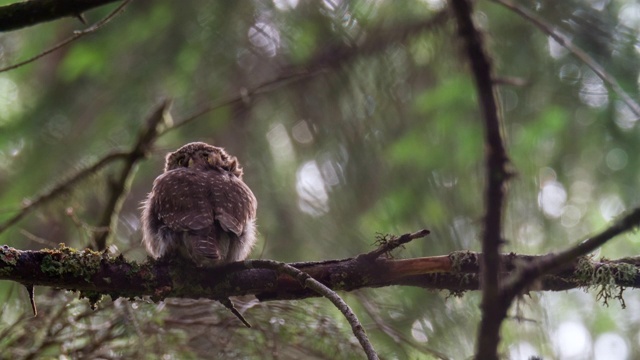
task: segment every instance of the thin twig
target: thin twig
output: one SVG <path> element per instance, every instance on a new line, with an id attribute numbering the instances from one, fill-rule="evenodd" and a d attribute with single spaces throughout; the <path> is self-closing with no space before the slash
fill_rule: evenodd
<path id="1" fill-rule="evenodd" d="M 426 353 L 437 359 L 448 360 L 451 358 L 445 354 L 432 349 L 424 345 L 418 343 L 413 339 L 403 333 L 387 323 L 387 321 L 380 316 L 377 303 L 372 303 L 368 297 L 357 294 L 358 299 L 367 313 L 371 318 L 379 329 L 388 336 L 395 342 L 398 344 L 403 343 L 408 345 L 419 351 Z"/>
<path id="2" fill-rule="evenodd" d="M 105 166 L 116 160 L 122 159 L 127 157 L 130 153 L 123 151 L 115 151 L 105 156 L 92 165 L 79 171 L 67 179 L 61 182 L 50 190 L 39 195 L 33 200 L 27 200 L 20 211 L 8 220 L 0 224 L 0 234 L 8 228 L 15 224 L 38 207 L 62 194 L 66 191 L 70 190 L 73 186 L 85 178 L 95 173 Z"/>
<path id="3" fill-rule="evenodd" d="M 182 119 L 175 122 L 175 124 L 161 132 L 159 136 L 183 126 L 195 120 L 200 117 L 220 108 L 240 102 L 246 101 L 252 97 L 275 90 L 293 82 L 299 81 L 316 75 L 316 73 L 312 73 L 305 71 L 299 71 L 295 72 L 288 72 L 274 79 L 265 82 L 250 89 L 243 88 L 235 94 L 218 100 L 212 103 L 203 106 L 192 114 Z"/>
<path id="4" fill-rule="evenodd" d="M 118 218 L 122 204 L 129 190 L 131 181 L 135 172 L 137 163 L 148 155 L 149 150 L 157 138 L 161 129 L 161 124 L 170 122 L 169 117 L 169 111 L 171 104 L 171 100 L 165 100 L 155 108 L 145 122 L 145 126 L 140 132 L 137 140 L 125 160 L 125 164 L 118 178 L 111 184 L 110 189 L 111 194 L 104 210 L 102 218 L 97 226 L 100 229 L 107 229 L 104 231 L 95 233 L 94 244 L 99 251 L 106 249 L 107 239 L 115 230 Z"/>
<path id="5" fill-rule="evenodd" d="M 364 329 L 353 311 L 336 292 L 314 279 L 308 274 L 298 269 L 287 264 L 271 260 L 248 260 L 243 263 L 248 268 L 265 268 L 284 273 L 298 280 L 303 287 L 307 287 L 330 300 L 343 314 L 351 326 L 353 333 L 359 341 L 369 360 L 379 359 L 378 355 L 369 340 Z"/>
<path id="6" fill-rule="evenodd" d="M 499 342 L 499 332 L 500 326 L 506 315 L 506 308 L 502 308 L 498 302 L 500 283 L 499 252 L 502 241 L 502 220 L 504 208 L 505 186 L 510 174 L 507 170 L 508 159 L 503 142 L 497 103 L 493 86 L 492 68 L 489 57 L 485 51 L 481 34 L 475 27 L 472 18 L 472 7 L 469 0 L 452 0 L 450 4 L 457 20 L 459 36 L 463 39 L 466 54 L 470 63 L 485 124 L 486 172 L 486 179 L 485 202 L 486 210 L 482 243 L 483 256 L 482 261 L 482 318 L 478 332 L 477 349 L 476 359 L 494 360 L 498 358 L 497 349 Z"/>
<path id="7" fill-rule="evenodd" d="M 284 68 L 280 74 L 272 79 L 250 88 L 241 88 L 237 93 L 201 107 L 192 114 L 183 119 L 176 121 L 175 125 L 165 130 L 171 131 L 189 123 L 196 119 L 217 109 L 240 102 L 250 101 L 253 97 L 273 91 L 289 84 L 307 79 L 322 73 L 327 69 L 332 69 L 341 66 L 358 57 L 375 54 L 384 50 L 389 46 L 403 41 L 410 37 L 445 24 L 449 17 L 447 11 L 441 11 L 428 19 L 406 24 L 399 24 L 388 29 L 367 29 L 373 36 L 368 36 L 365 41 L 357 46 L 350 46 L 340 42 L 328 46 L 313 56 L 303 64 Z"/>
<path id="8" fill-rule="evenodd" d="M 408 233 L 404 234 L 399 237 L 394 238 L 381 244 L 377 249 L 363 255 L 365 257 L 372 260 L 377 258 L 386 253 L 389 253 L 395 249 L 415 239 L 426 237 L 431 232 L 427 229 L 423 229 L 413 233 Z"/>
<path id="9" fill-rule="evenodd" d="M 33 62 L 51 53 L 76 40 L 86 35 L 96 31 L 111 21 L 116 16 L 123 12 L 124 7 L 129 4 L 132 0 L 126 0 L 104 18 L 88 28 L 80 31 L 75 31 L 73 35 L 50 48 L 28 59 L 2 68 L 0 68 L 0 73 L 15 69 L 22 66 Z"/>
<path id="10" fill-rule="evenodd" d="M 527 20 L 540 30 L 552 38 L 571 53 L 578 59 L 586 65 L 601 79 L 610 86 L 613 90 L 633 112 L 635 116 L 640 117 L 640 105 L 629 96 L 616 81 L 614 77 L 609 74 L 600 64 L 584 51 L 575 45 L 568 39 L 564 36 L 560 34 L 548 24 L 534 14 L 523 7 L 508 0 L 492 0 L 495 2 L 507 8 Z"/>

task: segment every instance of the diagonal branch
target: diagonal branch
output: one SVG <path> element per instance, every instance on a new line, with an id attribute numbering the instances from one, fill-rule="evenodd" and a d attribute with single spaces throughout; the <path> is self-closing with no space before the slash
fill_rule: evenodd
<path id="1" fill-rule="evenodd" d="M 165 130 L 170 131 L 187 124 L 217 109 L 238 103 L 250 101 L 254 97 L 270 92 L 296 82 L 305 80 L 318 75 L 329 69 L 334 69 L 349 63 L 360 57 L 372 55 L 382 52 L 392 45 L 445 24 L 449 17 L 447 11 L 442 11 L 425 20 L 393 25 L 387 28 L 373 28 L 366 31 L 373 36 L 367 36 L 365 40 L 356 46 L 352 46 L 341 42 L 328 45 L 302 64 L 284 67 L 279 74 L 273 78 L 250 88 L 243 88 L 237 93 L 203 106 L 192 114 L 176 122 L 174 126 Z"/>
<path id="2" fill-rule="evenodd" d="M 100 170 L 114 161 L 126 158 L 130 153 L 123 151 L 116 151 L 108 154 L 90 166 L 77 172 L 77 173 L 62 181 L 51 189 L 37 196 L 32 200 L 27 200 L 21 210 L 12 217 L 0 224 L 0 234 L 21 220 L 26 216 L 39 207 L 53 199 L 70 190 L 81 181 Z"/>
<path id="3" fill-rule="evenodd" d="M 538 278 L 544 274 L 551 273 L 564 266 L 573 262 L 580 257 L 584 256 L 603 245 L 616 236 L 628 231 L 638 228 L 640 225 L 640 208 L 637 208 L 632 211 L 618 220 L 610 227 L 598 234 L 580 243 L 575 246 L 557 254 L 551 254 L 540 258 L 524 266 L 518 277 L 513 277 L 511 282 L 505 284 L 503 302 L 509 302 L 520 294 Z"/>
<path id="4" fill-rule="evenodd" d="M 618 83 L 602 66 L 583 50 L 576 46 L 546 23 L 535 15 L 523 7 L 516 4 L 508 0 L 492 0 L 495 2 L 507 8 L 530 22 L 540 30 L 555 40 L 559 44 L 565 48 L 570 52 L 578 59 L 586 65 L 602 80 L 611 87 L 611 88 L 633 112 L 636 117 L 640 117 L 640 105 L 630 96 L 624 90 Z"/>
<path id="5" fill-rule="evenodd" d="M 101 225 L 106 227 L 110 224 L 112 216 L 113 210 L 117 209 L 118 205 L 124 195 L 128 181 L 128 175 L 133 167 L 141 158 L 145 156 L 150 146 L 157 137 L 159 132 L 158 123 L 165 117 L 170 102 L 165 101 L 155 110 L 153 114 L 147 121 L 147 128 L 141 133 L 135 146 L 129 151 L 116 151 L 108 154 L 87 168 L 83 169 L 56 185 L 51 189 L 39 195 L 33 200 L 26 201 L 21 210 L 12 217 L 0 224 L 0 234 L 14 225 L 36 209 L 44 204 L 73 189 L 76 185 L 89 176 L 99 171 L 104 167 L 115 161 L 123 159 L 126 161 L 125 168 L 121 174 L 121 176 L 114 186 L 113 195 L 109 202 Z M 103 244 L 102 241 L 98 243 L 98 248 L 103 249 L 106 242 L 106 236 Z M 109 230 L 102 233 L 108 236 Z M 109 222 L 106 221 L 107 217 Z M 99 245 L 102 244 L 102 248 Z"/>
<path id="6" fill-rule="evenodd" d="M 157 138 L 163 124 L 170 123 L 169 116 L 169 111 L 171 103 L 169 100 L 164 100 L 151 114 L 145 122 L 145 128 L 140 131 L 137 141 L 125 159 L 125 164 L 118 178 L 110 186 L 111 194 L 104 210 L 102 218 L 96 228 L 104 228 L 106 231 L 97 232 L 94 241 L 95 248 L 100 251 L 106 249 L 107 239 L 116 229 L 118 217 L 122 204 L 126 197 L 138 162 L 147 157 L 151 147 Z"/>
<path id="7" fill-rule="evenodd" d="M 308 274 L 288 264 L 269 260 L 248 260 L 243 263 L 249 268 L 264 268 L 277 271 L 280 273 L 284 273 L 298 280 L 303 287 L 309 288 L 330 300 L 343 314 L 351 326 L 352 331 L 360 343 L 369 360 L 377 360 L 379 358 L 373 346 L 369 340 L 363 327 L 352 310 L 337 293 L 313 278 Z"/>

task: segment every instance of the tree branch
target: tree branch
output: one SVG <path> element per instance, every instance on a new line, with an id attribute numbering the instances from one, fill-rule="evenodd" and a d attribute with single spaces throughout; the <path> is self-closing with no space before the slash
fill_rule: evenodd
<path id="1" fill-rule="evenodd" d="M 83 30 L 74 32 L 73 35 L 62 41 L 50 48 L 32 57 L 14 64 L 13 64 L 0 68 L 0 73 L 15 69 L 17 68 L 35 61 L 47 55 L 80 38 L 96 31 L 111 21 L 116 16 L 121 13 L 126 6 L 131 0 L 125 0 L 118 7 L 101 20 L 89 27 Z M 27 1 L 23 3 L 39 2 L 37 1 Z M 55 2 L 64 2 L 59 0 L 52 0 Z"/>
<path id="2" fill-rule="evenodd" d="M 559 33 L 537 16 L 525 8 L 507 0 L 492 0 L 505 7 L 528 21 L 544 33 L 555 40 L 559 44 L 565 48 L 579 60 L 589 67 L 598 77 L 611 87 L 611 88 L 633 112 L 636 117 L 640 117 L 640 105 L 630 96 L 624 90 L 612 76 L 596 61 L 587 53 L 572 43 L 564 36 Z"/>
<path id="3" fill-rule="evenodd" d="M 128 157 L 128 152 L 122 151 L 116 151 L 106 155 L 97 161 L 92 165 L 79 171 L 65 180 L 56 185 L 51 189 L 37 196 L 32 200 L 27 200 L 20 211 L 4 222 L 0 224 L 0 234 L 21 220 L 35 209 L 69 190 L 82 180 L 100 170 L 114 161 Z"/>
<path id="4" fill-rule="evenodd" d="M 35 251 L 18 250 L 5 245 L 0 247 L 0 280 L 9 280 L 28 285 L 47 286 L 79 292 L 93 303 L 97 303 L 102 295 L 110 295 L 113 300 L 120 297 L 132 299 L 150 296 L 155 302 L 167 298 L 206 298 L 215 300 L 231 296 L 254 295 L 261 301 L 302 299 L 319 296 L 315 290 L 302 286 L 298 279 L 287 274 L 269 269 L 250 269 L 242 262 L 228 264 L 213 271 L 204 271 L 187 264 L 151 260 L 141 264 L 126 260 L 123 256 L 113 257 L 104 253 L 87 250 L 80 251 L 65 247 Z M 372 262 L 361 256 L 338 260 L 288 264 L 335 291 L 351 291 L 363 288 L 372 288 L 398 285 L 450 291 L 454 293 L 479 289 L 478 275 L 480 271 L 482 254 L 463 251 L 440 256 L 396 260 L 380 258 Z M 540 284 L 533 290 L 540 291 L 561 291 L 582 287 L 597 286 L 607 283 L 625 287 L 640 288 L 640 257 L 593 261 L 586 258 L 580 258 L 556 268 L 540 279 Z M 523 265 L 532 264 L 548 256 L 517 255 L 519 254 L 499 254 L 498 261 L 504 277 L 521 271 Z M 594 281 L 594 274 L 604 268 L 612 277 L 606 281 Z"/>
<path id="5" fill-rule="evenodd" d="M 503 203 L 505 196 L 505 185 L 511 174 L 507 170 L 508 158 L 506 154 L 501 133 L 501 128 L 496 99 L 493 86 L 492 69 L 489 57 L 485 51 L 481 34 L 475 27 L 472 18 L 472 8 L 469 0 L 452 0 L 450 4 L 458 23 L 458 32 L 464 43 L 465 50 L 469 61 L 476 86 L 485 126 L 486 170 L 486 185 L 485 196 L 486 212 L 484 220 L 484 232 L 482 242 L 483 257 L 482 288 L 482 318 L 478 334 L 476 359 L 485 359 L 492 360 L 498 358 L 497 351 L 499 340 L 499 330 L 502 322 L 506 315 L 507 308 L 503 308 L 498 301 L 500 288 L 499 248 L 502 242 L 502 229 Z"/>
<path id="6" fill-rule="evenodd" d="M 110 186 L 110 195 L 101 220 L 96 227 L 107 229 L 96 233 L 94 242 L 95 248 L 99 251 L 106 249 L 108 237 L 114 232 L 117 225 L 118 217 L 123 202 L 128 192 L 138 162 L 146 158 L 153 144 L 157 138 L 163 125 L 171 123 L 169 111 L 171 104 L 170 100 L 164 100 L 151 114 L 145 122 L 145 126 L 140 132 L 137 140 L 125 160 L 124 166 L 118 178 Z"/>
<path id="7" fill-rule="evenodd" d="M 308 288 L 325 297 L 331 301 L 343 314 L 351 326 L 353 333 L 359 341 L 369 360 L 377 360 L 379 358 L 373 346 L 370 342 L 363 327 L 352 310 L 337 293 L 332 290 L 313 278 L 308 274 L 290 265 L 270 260 L 248 260 L 243 263 L 249 268 L 264 268 L 277 271 L 288 275 L 297 279 L 303 287 Z"/>
<path id="8" fill-rule="evenodd" d="M 249 88 L 243 88 L 237 93 L 202 106 L 192 114 L 176 122 L 174 126 L 165 130 L 168 131 L 176 129 L 214 110 L 241 102 L 249 101 L 254 97 L 273 91 L 289 84 L 313 77 L 327 69 L 334 69 L 349 63 L 358 57 L 376 54 L 385 50 L 391 45 L 403 41 L 408 38 L 443 25 L 449 17 L 447 11 L 442 11 L 427 19 L 408 23 L 396 24 L 385 29 L 379 28 L 373 28 L 365 30 L 371 34 L 360 45 L 349 45 L 341 41 L 328 45 L 303 63 L 286 67 L 274 78 Z"/>
<path id="9" fill-rule="evenodd" d="M 14 30 L 65 17 L 78 17 L 87 10 L 121 0 L 33 0 L 18 2 L 0 7 L 0 32 Z"/>
<path id="10" fill-rule="evenodd" d="M 125 168 L 119 180 L 114 186 L 115 190 L 121 189 L 118 191 L 113 191 L 114 195 L 109 203 L 110 205 L 105 213 L 104 218 L 108 217 L 109 221 L 115 208 L 116 210 L 118 198 L 121 197 L 118 193 L 124 191 L 128 178 L 128 167 L 133 167 L 138 160 L 145 156 L 154 140 L 159 136 L 158 122 L 164 119 L 168 110 L 169 102 L 165 100 L 153 113 L 147 120 L 147 127 L 140 134 L 137 142 L 130 151 L 116 151 L 106 155 L 90 166 L 77 172 L 53 187 L 53 188 L 37 196 L 32 200 L 28 200 L 19 212 L 4 222 L 0 224 L 0 234 L 14 225 L 40 206 L 68 191 L 69 191 L 81 181 L 87 177 L 95 173 L 115 161 L 122 159 L 126 160 Z M 109 222 L 101 225 L 109 226 Z M 107 230 L 106 235 L 110 234 Z"/>
<path id="11" fill-rule="evenodd" d="M 575 246 L 557 254 L 551 254 L 540 258 L 524 266 L 518 276 L 512 277 L 511 281 L 505 284 L 502 303 L 509 303 L 542 275 L 553 272 L 569 263 L 574 263 L 579 258 L 600 247 L 619 234 L 629 231 L 640 226 L 640 208 L 637 208 L 626 215 L 622 217 L 611 226 L 600 233 L 580 243 Z M 618 264 L 637 265 L 630 260 L 635 258 L 621 260 Z"/>

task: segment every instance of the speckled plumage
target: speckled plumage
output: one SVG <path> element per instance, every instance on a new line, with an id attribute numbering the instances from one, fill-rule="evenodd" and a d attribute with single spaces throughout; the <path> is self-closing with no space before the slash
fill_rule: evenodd
<path id="1" fill-rule="evenodd" d="M 151 192 L 143 205 L 142 221 L 143 227 L 143 243 L 150 254 L 155 257 L 179 255 L 190 259 L 198 266 L 212 266 L 245 259 L 249 253 L 256 240 L 255 222 L 257 202 L 252 192 L 242 180 L 243 172 L 235 157 L 228 155 L 224 149 L 199 142 L 186 144 L 176 151 L 167 155 L 164 173 L 156 178 Z"/>

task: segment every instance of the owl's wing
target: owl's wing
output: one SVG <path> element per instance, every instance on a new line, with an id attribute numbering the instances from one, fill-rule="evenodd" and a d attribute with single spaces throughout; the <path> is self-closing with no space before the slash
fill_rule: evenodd
<path id="1" fill-rule="evenodd" d="M 253 220 L 255 217 L 257 202 L 252 192 L 242 181 L 232 174 L 226 173 L 210 172 L 215 181 L 211 181 L 212 185 L 210 195 L 214 208 L 215 220 L 217 220 L 224 231 L 233 233 L 238 236 L 242 235 L 248 222 Z"/>
<path id="2" fill-rule="evenodd" d="M 177 169 L 169 171 L 158 177 L 154 183 L 153 190 L 154 194 L 152 206 L 156 207 L 154 213 L 158 214 L 159 220 L 167 227 L 174 231 L 196 231 L 210 228 L 214 222 L 214 216 L 213 207 L 208 198 L 207 189 L 207 183 L 201 174 L 194 172 L 181 169 Z"/>

